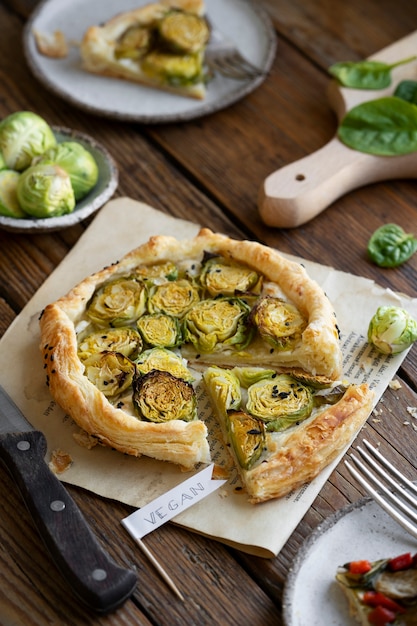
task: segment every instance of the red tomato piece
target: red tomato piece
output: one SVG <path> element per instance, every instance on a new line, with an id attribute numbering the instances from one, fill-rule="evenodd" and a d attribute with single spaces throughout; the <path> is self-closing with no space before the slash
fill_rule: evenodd
<path id="1" fill-rule="evenodd" d="M 348 568 L 350 573 L 353 574 L 364 574 L 368 572 L 372 569 L 372 566 L 369 560 L 360 560 L 356 561 L 353 561 L 349 563 L 349 567 Z"/>
<path id="2" fill-rule="evenodd" d="M 396 618 L 396 613 L 384 607 L 378 606 L 368 615 L 368 619 L 369 623 L 378 626 L 386 626 L 386 624 L 392 623 Z"/>
<path id="3" fill-rule="evenodd" d="M 389 560 L 388 566 L 391 571 L 398 571 L 410 568 L 413 564 L 413 558 L 411 553 L 405 553 L 400 555 Z"/>
<path id="4" fill-rule="evenodd" d="M 365 591 L 363 598 L 363 603 L 369 606 L 375 607 L 380 606 L 391 610 L 397 613 L 405 613 L 406 609 L 392 599 L 385 595 L 385 594 L 374 591 Z"/>

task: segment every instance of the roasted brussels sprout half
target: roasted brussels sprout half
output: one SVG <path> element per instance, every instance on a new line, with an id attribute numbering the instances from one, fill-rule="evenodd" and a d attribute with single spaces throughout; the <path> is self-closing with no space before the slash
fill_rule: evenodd
<path id="1" fill-rule="evenodd" d="M 211 366 L 204 371 L 203 375 L 203 379 L 206 385 L 212 394 L 216 396 L 216 406 L 222 411 L 224 415 L 230 410 L 240 408 L 242 400 L 239 380 L 235 374 L 230 370 L 225 369 L 215 366 Z"/>
<path id="2" fill-rule="evenodd" d="M 100 326 L 105 326 L 109 325 L 113 327 L 125 326 L 135 322 L 145 312 L 146 302 L 146 291 L 145 286 L 142 282 L 129 278 L 119 278 L 108 283 L 99 288 L 95 293 L 87 309 L 87 315 L 90 320 Z"/>
<path id="3" fill-rule="evenodd" d="M 141 419 L 158 423 L 176 420 L 191 421 L 197 418 L 197 398 L 192 384 L 165 371 L 159 370 L 152 370 L 145 375 L 136 377 L 133 384 L 133 403 L 136 410 Z"/>
<path id="4" fill-rule="evenodd" d="M 56 145 L 57 141 L 51 128 L 43 118 L 36 114 L 29 111 L 20 111 L 7 116 L 0 124 L 0 151 L 8 168 L 20 171 L 24 170 L 30 166 L 34 157 L 41 155 L 51 147 Z"/>
<path id="5" fill-rule="evenodd" d="M 17 186 L 17 196 L 20 207 L 27 214 L 33 217 L 40 218 L 46 218 L 65 215 L 72 212 L 75 207 L 75 198 L 69 175 L 62 168 L 57 165 L 51 164 L 40 164 L 29 167 L 21 173 Z"/>
<path id="6" fill-rule="evenodd" d="M 60 166 L 69 175 L 74 193 L 75 200 L 79 201 L 96 185 L 99 173 L 98 166 L 93 156 L 81 143 L 74 141 L 65 141 L 50 148 L 41 156 L 35 159 L 33 164 L 44 163 L 52 163 Z"/>
<path id="7" fill-rule="evenodd" d="M 255 367 L 234 367 L 232 370 L 233 374 L 237 377 L 242 387 L 246 389 L 253 384 L 261 380 L 268 379 L 276 376 L 275 370 Z"/>
<path id="8" fill-rule="evenodd" d="M 229 411 L 227 418 L 227 423 L 230 439 L 237 461 L 242 468 L 248 470 L 252 468 L 261 455 L 265 444 L 265 428 L 263 423 L 243 411 Z"/>
<path id="9" fill-rule="evenodd" d="M 185 279 L 181 279 L 177 281 L 168 281 L 165 283 L 151 287 L 148 299 L 148 309 L 150 313 L 162 313 L 176 317 L 181 318 L 200 300 L 199 292 L 197 287 L 192 282 Z"/>
<path id="10" fill-rule="evenodd" d="M 321 390 L 314 394 L 314 406 L 317 407 L 325 405 L 333 405 L 340 401 L 346 392 L 347 391 L 347 387 L 343 385 L 335 385 L 334 387 Z"/>
<path id="11" fill-rule="evenodd" d="M 84 361 L 85 370 L 85 374 L 90 381 L 108 398 L 113 399 L 126 391 L 131 386 L 135 372 L 135 364 L 127 357 L 119 353 L 111 351 L 102 352 L 94 354 Z"/>
<path id="12" fill-rule="evenodd" d="M 80 360 L 84 361 L 94 354 L 106 351 L 111 351 L 119 353 L 134 360 L 142 349 L 143 343 L 139 332 L 132 328 L 128 327 L 123 327 L 119 328 L 109 329 L 93 332 L 80 339 L 78 346 L 78 355 Z"/>
<path id="13" fill-rule="evenodd" d="M 178 277 L 178 268 L 172 261 L 167 261 L 151 265 L 146 265 L 140 266 L 135 269 L 135 276 L 144 280 L 157 283 L 162 283 L 168 281 L 175 281 Z"/>
<path id="14" fill-rule="evenodd" d="M 417 321 L 404 309 L 394 306 L 380 306 L 369 323 L 368 332 L 368 342 L 374 345 L 382 354 L 397 354 L 409 348 L 417 339 Z"/>
<path id="15" fill-rule="evenodd" d="M 194 348 L 199 352 L 211 353 L 228 348 L 242 349 L 248 345 L 252 337 L 251 329 L 248 323 L 250 308 L 244 301 L 238 298 L 219 298 L 215 300 L 203 300 L 196 304 L 185 316 L 185 339 L 193 344 Z"/>
<path id="16" fill-rule="evenodd" d="M 178 55 L 156 51 L 152 51 L 144 57 L 141 66 L 142 70 L 151 78 L 157 78 L 173 85 L 188 85 L 200 81 L 203 71 L 202 64 L 203 56 L 199 53 L 183 55 Z"/>
<path id="17" fill-rule="evenodd" d="M 226 296 L 236 296 L 256 290 L 259 294 L 260 280 L 259 274 L 250 268 L 232 262 L 221 257 L 215 257 L 208 260 L 204 265 L 200 278 L 202 284 L 207 290 L 211 297 L 215 297 L 219 295 Z"/>
<path id="18" fill-rule="evenodd" d="M 20 174 L 13 170 L 4 169 L 0 171 L 0 215 L 15 218 L 24 218 L 26 215 L 19 205 L 17 194 L 17 187 L 20 176 Z"/>
<path id="19" fill-rule="evenodd" d="M 167 13 L 158 24 L 158 31 L 161 43 L 161 46 L 172 52 L 183 54 L 188 53 L 195 53 L 202 49 L 208 42 L 210 35 L 209 27 L 205 19 L 195 14 L 174 10 Z"/>
<path id="20" fill-rule="evenodd" d="M 139 60 L 150 50 L 153 39 L 153 33 L 152 29 L 145 26 L 136 25 L 127 29 L 119 38 L 116 42 L 114 53 L 116 59 L 126 58 L 134 60 Z"/>
<path id="21" fill-rule="evenodd" d="M 291 376 L 286 374 L 281 374 L 272 379 L 261 380 L 248 388 L 248 398 L 246 406 L 247 412 L 265 422 L 268 431 L 281 431 L 296 423 L 305 419 L 311 414 L 314 405 L 313 394 L 310 388 L 303 385 Z"/>
<path id="22" fill-rule="evenodd" d="M 265 296 L 259 300 L 253 309 L 251 315 L 251 319 L 257 328 L 261 336 L 267 343 L 280 350 L 290 350 L 301 338 L 302 333 L 307 326 L 307 322 L 295 306 L 280 299 L 270 296 Z"/>
<path id="23" fill-rule="evenodd" d="M 194 379 L 187 367 L 183 358 L 170 350 L 162 348 L 154 348 L 142 352 L 136 360 L 137 369 L 140 374 L 145 374 L 152 370 L 158 370 L 167 371 L 177 378 L 181 378 L 191 383 Z"/>
<path id="24" fill-rule="evenodd" d="M 183 335 L 181 326 L 178 319 L 161 313 L 141 316 L 138 320 L 137 325 L 140 333 L 145 343 L 149 344 L 150 346 L 164 348 L 175 348 L 182 344 L 183 340 Z"/>

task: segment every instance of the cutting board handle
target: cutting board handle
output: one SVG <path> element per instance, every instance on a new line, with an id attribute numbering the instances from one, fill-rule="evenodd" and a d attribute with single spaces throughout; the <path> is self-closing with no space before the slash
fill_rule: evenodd
<path id="1" fill-rule="evenodd" d="M 417 153 L 392 157 L 383 157 L 362 153 L 349 148 L 334 137 L 330 142 L 317 151 L 276 171 L 267 177 L 261 188 L 259 198 L 259 212 L 264 222 L 271 227 L 291 228 L 299 226 L 315 217 L 341 196 L 354 189 L 370 183 L 391 179 L 417 177 Z"/>

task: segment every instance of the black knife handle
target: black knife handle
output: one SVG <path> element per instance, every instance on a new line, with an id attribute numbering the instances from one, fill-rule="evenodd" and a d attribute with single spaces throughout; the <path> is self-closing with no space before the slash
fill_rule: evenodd
<path id="1" fill-rule="evenodd" d="M 138 579 L 132 570 L 122 568 L 116 564 L 98 542 L 76 504 L 62 484 L 50 469 L 44 459 L 47 447 L 45 438 L 39 430 L 21 433 L 0 435 L 0 455 L 15 481 L 31 514 L 39 532 L 57 566 L 76 594 L 87 606 L 101 613 L 106 613 L 115 609 L 131 595 Z"/>

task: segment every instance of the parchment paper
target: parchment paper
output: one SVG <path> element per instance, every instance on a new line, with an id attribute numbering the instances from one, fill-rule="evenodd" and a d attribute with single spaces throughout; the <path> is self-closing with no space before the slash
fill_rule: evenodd
<path id="1" fill-rule="evenodd" d="M 156 234 L 169 234 L 181 239 L 193 237 L 199 230 L 199 225 L 169 217 L 146 205 L 127 198 L 121 198 L 110 202 L 100 211 L 90 226 L 60 265 L 45 282 L 9 328 L 0 342 L 0 381 L 33 425 L 44 433 L 48 442 L 48 460 L 53 449 L 61 449 L 69 453 L 73 460 L 72 466 L 58 477 L 63 481 L 84 488 L 101 495 L 139 508 L 183 481 L 189 476 L 173 465 L 142 457 L 138 459 L 100 446 L 89 450 L 78 445 L 72 435 L 80 430 L 52 400 L 46 387 L 39 342 L 38 318 L 45 305 L 61 296 L 86 276 L 117 260 L 124 254 Z M 308 509 L 342 456 L 337 459 L 312 482 L 282 499 L 255 506 L 248 504 L 244 493 L 236 492 L 237 476 L 232 476 L 228 484 L 174 518 L 174 522 L 246 552 L 265 557 L 277 555 Z M 367 381 L 375 391 L 375 405 L 381 396 L 405 357 L 406 352 L 394 357 L 380 357 L 367 344 L 366 337 L 369 321 L 380 304 L 403 306 L 417 318 L 417 300 L 382 288 L 372 281 L 300 259 L 295 259 L 304 264 L 309 274 L 319 282 L 334 305 L 342 335 L 345 377 L 352 382 Z M 199 409 L 209 418 L 209 431 L 216 435 L 216 423 L 210 416 L 209 406 L 202 390 Z M 213 451 L 215 462 L 220 462 L 225 451 L 220 443 Z M 409 414 L 395 416 L 399 419 L 411 418 Z"/>

